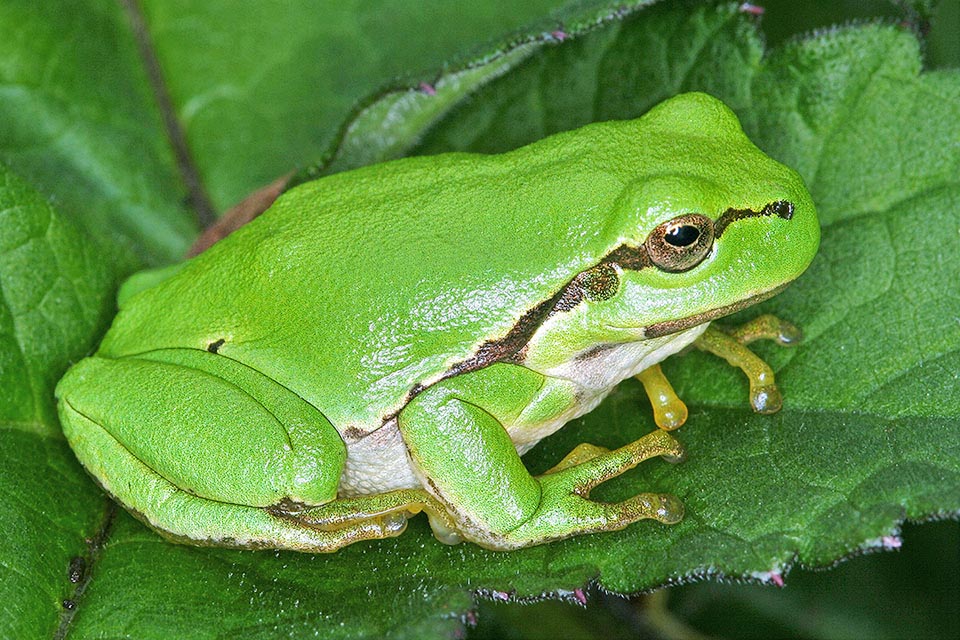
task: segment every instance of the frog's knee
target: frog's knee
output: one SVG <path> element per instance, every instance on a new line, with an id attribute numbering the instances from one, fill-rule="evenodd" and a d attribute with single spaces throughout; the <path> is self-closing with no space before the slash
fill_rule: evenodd
<path id="1" fill-rule="evenodd" d="M 260 396 L 276 389 L 255 388 L 234 377 L 173 363 L 134 358 L 117 359 L 89 358 L 73 368 L 58 386 L 59 408 L 65 434 L 88 470 L 104 484 L 114 466 L 129 474 L 131 466 L 119 462 L 127 454 L 142 464 L 136 478 L 112 478 L 114 485 L 121 479 L 130 487 L 147 482 L 142 476 L 152 473 L 188 494 L 212 500 L 251 506 L 267 506 L 284 502 L 318 504 L 334 499 L 346 451 L 334 428 L 321 414 L 297 397 L 265 402 Z"/>

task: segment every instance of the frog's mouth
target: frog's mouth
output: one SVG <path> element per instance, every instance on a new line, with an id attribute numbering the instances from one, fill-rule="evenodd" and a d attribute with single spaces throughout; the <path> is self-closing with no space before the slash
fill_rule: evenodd
<path id="1" fill-rule="evenodd" d="M 788 282 L 725 306 L 683 318 L 656 323 L 643 327 L 644 338 L 655 338 L 683 331 L 713 320 L 720 317 L 726 316 L 770 298 L 784 290 L 790 283 Z"/>

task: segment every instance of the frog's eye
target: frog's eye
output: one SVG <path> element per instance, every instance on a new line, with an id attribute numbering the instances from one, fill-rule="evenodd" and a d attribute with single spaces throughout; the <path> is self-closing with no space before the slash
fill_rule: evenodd
<path id="1" fill-rule="evenodd" d="M 709 253 L 714 241 L 714 229 L 712 220 L 700 214 L 684 214 L 659 225 L 651 231 L 644 243 L 648 255 L 653 265 L 666 272 L 682 272 L 691 269 L 704 260 Z"/>
<path id="2" fill-rule="evenodd" d="M 580 274 L 576 277 L 576 282 L 586 299 L 595 302 L 612 298 L 618 291 L 620 280 L 617 266 L 609 263 L 603 263 Z"/>

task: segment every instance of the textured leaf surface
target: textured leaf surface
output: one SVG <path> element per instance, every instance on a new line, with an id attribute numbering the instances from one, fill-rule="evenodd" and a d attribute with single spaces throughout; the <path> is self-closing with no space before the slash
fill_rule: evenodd
<path id="1" fill-rule="evenodd" d="M 28 0 L 9 0 L 0 5 L 0 159 L 59 201 L 62 211 L 85 227 L 92 236 L 110 240 L 103 246 L 127 271 L 145 261 L 152 263 L 175 261 L 182 255 L 197 227 L 180 201 L 185 196 L 148 78 L 137 53 L 136 43 L 119 3 L 112 0 L 32 2 Z"/>
<path id="2" fill-rule="evenodd" d="M 835 640 L 865 638 L 873 640 L 952 639 L 960 635 L 960 605 L 957 601 L 957 575 L 960 570 L 960 523 L 953 521 L 905 525 L 900 549 L 893 553 L 875 553 L 839 565 L 828 571 L 797 568 L 791 571 L 784 588 L 754 584 L 735 584 L 710 580 L 665 589 L 630 599 L 594 588 L 584 591 L 590 602 L 586 608 L 551 600 L 523 605 L 480 600 L 477 613 L 478 625 L 466 635 L 473 640 L 499 640 L 503 638 L 563 638 L 571 640 L 628 640 L 651 637 L 682 638 L 703 634 L 710 638 Z"/>
<path id="3" fill-rule="evenodd" d="M 675 492 L 685 501 L 689 516 L 674 528 L 643 522 L 617 533 L 588 536 L 512 553 L 439 545 L 419 519 L 398 539 L 350 547 L 330 556 L 188 548 L 166 543 L 123 512 L 112 512 L 59 438 L 52 410 L 52 386 L 65 367 L 94 344 L 110 312 L 115 275 L 125 270 L 50 210 L 44 199 L 18 178 L 7 177 L 0 192 L 0 281 L 3 287 L 0 435 L 11 458 L 0 483 L 1 521 L 12 534 L 0 543 L 0 600 L 7 609 L 2 635 L 83 637 L 418 637 L 457 634 L 475 591 L 503 598 L 572 593 L 590 580 L 623 593 L 714 573 L 776 581 L 794 562 L 824 566 L 847 554 L 894 543 L 901 521 L 960 512 L 959 384 L 960 303 L 953 280 L 960 267 L 960 80 L 956 71 L 921 73 L 916 38 L 889 25 L 852 27 L 793 42 L 766 57 L 752 19 L 731 5 L 658 4 L 649 9 L 582 3 L 508 39 L 500 35 L 539 15 L 540 8 L 502 18 L 471 42 L 494 38 L 494 44 L 463 54 L 464 34 L 430 34 L 445 41 L 400 53 L 389 73 L 411 79 L 386 86 L 388 76 L 359 73 L 377 61 L 361 61 L 335 82 L 308 63 L 320 52 L 353 46 L 362 11 L 322 24 L 307 14 L 234 13 L 214 4 L 145 2 L 146 26 L 205 186 L 220 207 L 299 162 L 327 156 L 326 171 L 409 152 L 506 149 L 592 120 L 636 116 L 670 94 L 693 89 L 710 91 L 735 108 L 758 145 L 803 172 L 820 208 L 824 227 L 822 251 L 806 276 L 764 307 L 804 326 L 808 340 L 796 350 L 757 347 L 777 369 L 787 405 L 777 416 L 753 416 L 746 406 L 746 385 L 738 373 L 700 353 L 673 359 L 665 368 L 692 413 L 680 434 L 691 456 L 679 467 L 653 460 L 595 494 L 612 499 L 651 489 Z M 2 142 L 4 157 L 96 237 L 127 243 L 134 254 L 161 261 L 187 235 L 146 225 L 131 234 L 114 229 L 156 218 L 185 228 L 180 181 L 154 133 L 155 110 L 131 35 L 108 2 L 75 25 L 78 33 L 112 24 L 119 44 L 116 77 L 129 73 L 142 106 L 105 119 L 142 153 L 137 162 L 102 161 L 120 176 L 107 200 L 74 196 L 70 183 L 103 148 L 72 144 L 68 163 L 58 147 L 37 144 L 33 165 L 16 146 Z M 654 428 L 639 386 L 627 383 L 600 408 L 539 446 L 526 460 L 535 472 L 549 468 L 581 440 L 615 447 Z M 0 71 L 23 69 L 30 52 L 54 59 L 32 41 L 16 45 L 26 50 Z M 126 204 L 136 190 L 164 200 L 146 214 Z M 381 62 L 401 38 L 402 20 L 379 37 Z M 49 119 L 10 125 L 5 140 L 34 135 Z M 75 585 L 67 579 L 70 559 L 83 556 L 89 568 Z M 77 126 L 106 116 L 103 105 L 81 108 Z M 65 83 L 64 104 L 84 104 L 86 93 Z M 50 26 L 16 2 L 3 6 Z M 206 37 L 216 55 L 189 50 Z M 344 124 L 350 105 L 374 90 Z M 67 178 L 63 185 L 49 178 L 59 169 Z"/>
<path id="4" fill-rule="evenodd" d="M 93 534 L 105 505 L 102 497 L 76 463 L 59 430 L 51 390 L 69 362 L 83 356 L 112 313 L 114 280 L 107 265 L 100 260 L 98 247 L 55 213 L 40 195 L 0 163 L 0 391 L 0 451 L 5 452 L 0 479 L 0 571 L 0 637 L 50 637 L 58 626 L 62 601 L 73 595 L 74 588 L 68 581 L 67 569 L 72 557 L 87 553 L 84 538 Z"/>
<path id="5" fill-rule="evenodd" d="M 289 2 L 275 0 L 254 2 L 175 0 L 147 0 L 142 3 L 150 35 L 167 78 L 170 94 L 205 184 L 218 208 L 224 209 L 247 195 L 252 189 L 323 156 L 352 107 L 382 87 L 400 83 L 405 89 L 436 80 L 439 69 L 483 45 L 482 55 L 505 47 L 507 42 L 530 32 L 529 22 L 538 23 L 545 32 L 570 13 L 550 13 L 562 4 L 561 0 L 492 1 L 469 3 L 455 3 L 433 0 L 410 3 L 403 0 Z M 609 4 L 592 0 L 578 3 L 578 13 Z"/>

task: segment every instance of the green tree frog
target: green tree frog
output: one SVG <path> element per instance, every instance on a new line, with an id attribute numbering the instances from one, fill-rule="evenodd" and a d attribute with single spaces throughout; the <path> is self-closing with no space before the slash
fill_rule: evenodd
<path id="1" fill-rule="evenodd" d="M 77 457 L 108 493 L 152 527 L 182 543 L 327 552 L 354 542 L 399 535 L 412 515 L 426 511 L 435 535 L 445 543 L 467 540 L 491 549 L 514 549 L 586 533 L 616 530 L 645 517 L 673 524 L 683 516 L 682 503 L 670 494 L 644 493 L 615 504 L 590 500 L 590 489 L 653 456 L 679 461 L 684 449 L 669 432 L 687 417 L 656 363 L 691 344 L 724 356 L 750 375 L 755 410 L 775 411 L 780 403 L 770 369 L 742 345 L 761 336 L 793 341 L 791 326 L 766 316 L 731 334 L 709 327 L 710 321 L 773 295 L 805 270 L 818 248 L 819 228 L 813 204 L 800 176 L 755 148 L 728 107 L 706 94 L 690 93 L 665 101 L 637 120 L 591 124 L 501 155 L 453 154 L 402 159 L 322 178 L 288 190 L 265 214 L 185 264 L 132 278 L 121 291 L 119 312 L 95 355 L 74 365 L 56 387 L 64 432 Z M 597 405 L 620 381 L 639 375 L 653 400 L 660 429 L 613 451 L 584 443 L 543 476 L 531 476 L 519 457 L 541 440 Z"/>

